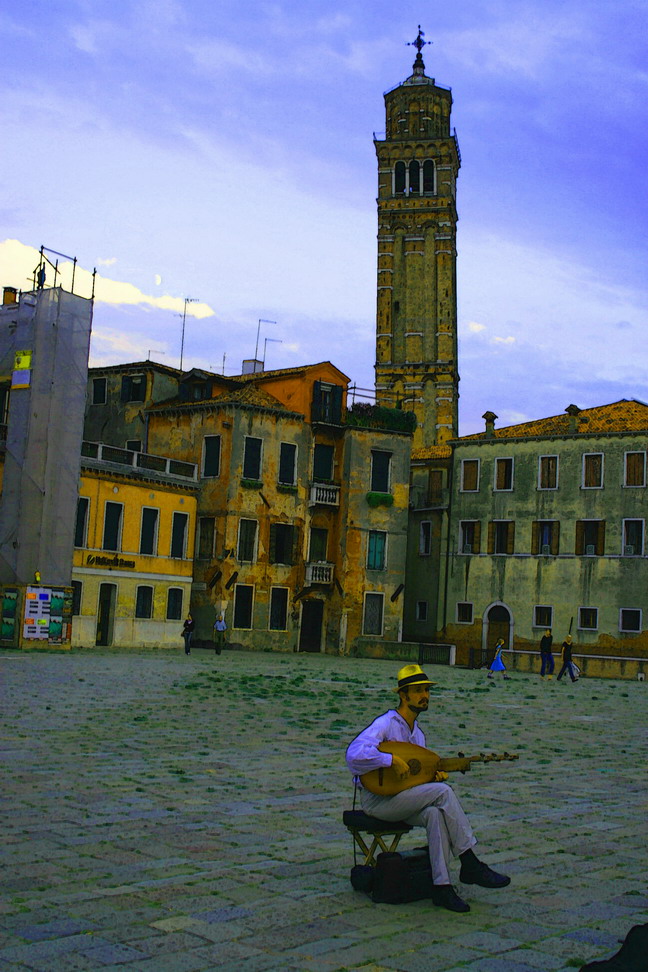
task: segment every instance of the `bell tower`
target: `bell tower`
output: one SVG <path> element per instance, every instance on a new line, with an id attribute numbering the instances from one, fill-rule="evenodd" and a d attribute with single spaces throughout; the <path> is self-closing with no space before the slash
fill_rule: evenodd
<path id="1" fill-rule="evenodd" d="M 421 51 L 426 43 L 421 29 L 412 45 L 418 49 L 411 77 L 385 93 L 386 127 L 384 138 L 374 137 L 378 163 L 378 271 L 376 345 L 376 401 L 414 411 L 418 419 L 413 444 L 414 450 L 442 444 L 458 434 L 457 310 L 456 289 L 456 180 L 461 162 L 456 133 L 450 127 L 452 91 L 436 84 L 426 73 Z"/>

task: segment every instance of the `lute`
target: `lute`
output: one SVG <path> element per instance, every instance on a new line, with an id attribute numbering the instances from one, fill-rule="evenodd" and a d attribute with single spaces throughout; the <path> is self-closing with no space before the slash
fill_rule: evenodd
<path id="1" fill-rule="evenodd" d="M 361 775 L 360 779 L 364 787 L 376 795 L 390 796 L 412 787 L 433 781 L 437 772 L 465 772 L 470 770 L 473 762 L 484 762 L 514 760 L 519 758 L 517 754 L 501 753 L 481 754 L 467 757 L 460 753 L 457 757 L 443 758 L 428 749 L 406 742 L 386 741 L 379 744 L 378 749 L 383 752 L 398 756 L 409 764 L 410 772 L 406 778 L 400 779 L 394 769 L 390 766 L 373 770 Z"/>

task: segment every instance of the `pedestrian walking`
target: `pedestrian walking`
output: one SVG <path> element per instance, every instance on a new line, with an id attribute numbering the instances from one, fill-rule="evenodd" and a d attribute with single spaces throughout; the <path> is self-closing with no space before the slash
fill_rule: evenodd
<path id="1" fill-rule="evenodd" d="M 504 641 L 501 637 L 497 642 L 495 648 L 495 655 L 489 667 L 489 672 L 487 677 L 491 679 L 494 678 L 494 672 L 501 672 L 504 679 L 508 679 L 509 677 L 506 673 L 506 667 L 502 658 L 504 647 Z"/>
<path id="2" fill-rule="evenodd" d="M 195 624 L 190 612 L 183 623 L 182 636 L 184 640 L 185 654 L 190 654 L 191 650 L 191 646 Z"/>
<path id="3" fill-rule="evenodd" d="M 547 629 L 540 642 L 541 666 L 541 671 L 540 676 L 544 679 L 546 674 L 548 679 L 552 679 L 555 666 L 552 650 L 552 644 L 553 640 L 551 630 Z"/>
<path id="4" fill-rule="evenodd" d="M 557 678 L 559 682 L 566 671 L 569 675 L 572 682 L 576 682 L 576 677 L 572 660 L 572 639 L 571 635 L 567 635 L 562 645 L 562 666 Z"/>
<path id="5" fill-rule="evenodd" d="M 220 655 L 225 643 L 225 633 L 227 629 L 226 623 L 222 614 L 219 614 L 214 625 L 214 645 L 216 654 Z"/>

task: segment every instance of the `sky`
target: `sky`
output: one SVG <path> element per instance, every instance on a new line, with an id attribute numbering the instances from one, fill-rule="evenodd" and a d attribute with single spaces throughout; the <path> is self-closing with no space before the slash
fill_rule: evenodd
<path id="1" fill-rule="evenodd" d="M 372 134 L 385 130 L 383 93 L 411 75 L 418 24 L 424 29 L 426 74 L 453 91 L 453 117 L 463 158 L 458 183 L 458 308 L 461 435 L 481 430 L 486 409 L 498 414 L 497 427 L 560 413 L 571 403 L 586 408 L 630 397 L 648 401 L 646 140 L 648 129 L 648 5 L 642 0 L 469 0 L 447 5 L 426 0 L 87 0 L 0 0 L 3 65 L 0 77 L 3 144 L 0 156 L 0 285 L 29 289 L 42 244 L 67 282 L 66 256 L 77 257 L 76 291 L 89 296 L 93 269 L 97 270 L 91 365 L 147 359 L 178 367 L 185 313 L 183 364 L 235 375 L 254 353 L 271 369 L 330 360 L 361 389 L 373 388 L 375 349 L 377 167 Z"/>

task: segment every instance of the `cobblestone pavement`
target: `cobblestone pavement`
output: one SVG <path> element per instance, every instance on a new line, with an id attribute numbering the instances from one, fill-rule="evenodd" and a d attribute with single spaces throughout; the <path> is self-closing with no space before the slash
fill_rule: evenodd
<path id="1" fill-rule="evenodd" d="M 479 852 L 489 864 L 512 875 L 511 887 L 499 891 L 457 886 L 472 906 L 469 915 L 451 914 L 423 901 L 401 906 L 376 905 L 349 885 L 352 839 L 341 824 L 341 812 L 352 804 L 352 789 L 343 758 L 346 742 L 373 717 L 392 705 L 397 663 L 316 655 L 196 651 L 189 656 L 173 651 L 38 653 L 1 652 L 2 868 L 0 875 L 0 970 L 57 970 L 311 970 L 535 972 L 578 968 L 587 961 L 611 955 L 633 925 L 648 922 L 646 876 L 646 685 L 639 682 L 581 680 L 573 685 L 515 673 L 508 682 L 486 683 L 485 673 L 434 667 L 432 705 L 421 721 L 431 747 L 442 754 L 516 751 L 520 761 L 482 765 L 452 779 L 480 839 Z M 422 830 L 406 836 L 401 847 L 421 844 Z"/>

